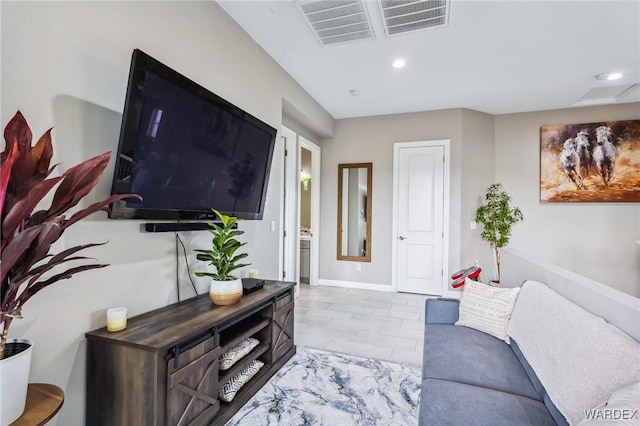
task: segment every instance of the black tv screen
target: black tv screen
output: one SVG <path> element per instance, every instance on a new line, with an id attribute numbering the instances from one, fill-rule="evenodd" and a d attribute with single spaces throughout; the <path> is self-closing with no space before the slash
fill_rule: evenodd
<path id="1" fill-rule="evenodd" d="M 137 193 L 143 200 L 127 199 L 112 205 L 111 219 L 201 220 L 214 218 L 211 208 L 244 219 L 262 219 L 276 133 L 275 129 L 137 49 L 133 52 L 111 193 Z"/>

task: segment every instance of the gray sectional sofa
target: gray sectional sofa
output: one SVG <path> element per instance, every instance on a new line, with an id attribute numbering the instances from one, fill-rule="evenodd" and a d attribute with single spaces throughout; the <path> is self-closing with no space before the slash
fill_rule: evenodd
<path id="1" fill-rule="evenodd" d="M 509 322 L 510 344 L 476 329 L 455 325 L 459 315 L 459 301 L 450 299 L 427 299 L 426 304 L 425 331 L 419 425 L 562 425 L 579 423 L 582 410 L 595 407 L 615 389 L 640 380 L 640 344 L 600 318 L 584 310 L 539 282 L 525 282 L 518 295 Z"/>

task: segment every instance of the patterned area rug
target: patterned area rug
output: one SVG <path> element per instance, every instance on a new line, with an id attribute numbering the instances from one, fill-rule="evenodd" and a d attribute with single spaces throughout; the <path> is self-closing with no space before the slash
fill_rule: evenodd
<path id="1" fill-rule="evenodd" d="M 418 409 L 421 383 L 421 369 L 414 365 L 403 365 L 385 361 L 362 358 L 350 355 L 308 348 L 299 346 L 295 356 L 228 422 L 226 426 L 288 425 L 356 425 L 361 426 L 380 425 L 417 426 Z"/>

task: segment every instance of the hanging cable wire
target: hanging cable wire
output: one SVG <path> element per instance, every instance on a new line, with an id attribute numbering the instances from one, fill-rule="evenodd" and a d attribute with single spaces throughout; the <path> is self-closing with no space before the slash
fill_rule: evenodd
<path id="1" fill-rule="evenodd" d="M 179 273 L 179 261 L 178 248 L 179 250 L 178 243 L 178 238 L 179 238 L 177 233 L 175 233 L 175 244 L 176 264 L 176 287 L 178 302 L 180 302 Z"/>
<path id="2" fill-rule="evenodd" d="M 179 242 L 183 249 L 183 254 L 186 267 L 189 278 L 193 289 L 196 296 L 198 296 L 198 293 L 195 284 L 193 280 L 188 261 L 188 259 L 185 245 L 184 244 L 178 233 L 177 232 L 175 233 L 176 239 L 176 258 L 178 255 L 177 253 L 178 249 L 177 244 Z"/>

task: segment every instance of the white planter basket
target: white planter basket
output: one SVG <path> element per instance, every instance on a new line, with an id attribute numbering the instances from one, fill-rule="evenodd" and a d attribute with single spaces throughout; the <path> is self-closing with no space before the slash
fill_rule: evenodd
<path id="1" fill-rule="evenodd" d="M 30 345 L 27 349 L 18 354 L 2 360 L 0 360 L 0 426 L 7 426 L 21 416 L 25 408 L 33 345 L 33 341 L 26 339 L 9 339 L 7 343 L 24 343 Z"/>

